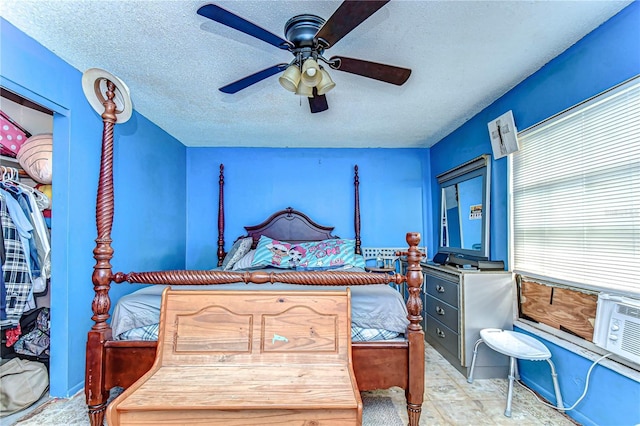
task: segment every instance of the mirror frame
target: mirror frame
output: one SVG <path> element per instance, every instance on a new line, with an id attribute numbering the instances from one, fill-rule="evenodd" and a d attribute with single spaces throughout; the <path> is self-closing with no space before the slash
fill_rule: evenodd
<path id="1" fill-rule="evenodd" d="M 488 260 L 490 256 L 490 198 L 491 176 L 491 154 L 484 154 L 476 158 L 441 174 L 436 177 L 440 186 L 440 206 L 438 219 L 439 223 L 438 249 L 438 253 L 442 253 L 453 254 L 457 256 L 474 260 Z M 482 185 L 482 235 L 481 239 L 482 247 L 480 250 L 467 249 L 460 247 L 453 247 L 443 246 L 443 225 L 442 221 L 444 204 L 444 189 L 479 176 L 482 176 L 483 180 Z"/>

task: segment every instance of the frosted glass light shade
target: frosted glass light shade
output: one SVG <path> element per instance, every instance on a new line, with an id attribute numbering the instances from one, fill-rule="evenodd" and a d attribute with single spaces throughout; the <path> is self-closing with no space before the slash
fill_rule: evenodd
<path id="1" fill-rule="evenodd" d="M 322 78 L 319 66 L 317 62 L 314 59 L 310 58 L 303 63 L 302 70 L 302 74 L 301 79 L 302 83 L 310 87 L 314 87 L 320 82 Z"/>
<path id="2" fill-rule="evenodd" d="M 316 85 L 318 95 L 323 95 L 328 92 L 335 87 L 336 84 L 334 83 L 329 74 L 326 70 L 320 69 L 321 81 Z"/>
<path id="3" fill-rule="evenodd" d="M 287 90 L 295 93 L 298 87 L 300 81 L 301 73 L 297 65 L 290 65 L 279 78 L 279 82 L 283 88 Z"/>
<path id="4" fill-rule="evenodd" d="M 305 84 L 299 84 L 296 92 L 294 92 L 298 95 L 305 96 L 311 98 L 313 97 L 313 87 L 308 86 Z"/>

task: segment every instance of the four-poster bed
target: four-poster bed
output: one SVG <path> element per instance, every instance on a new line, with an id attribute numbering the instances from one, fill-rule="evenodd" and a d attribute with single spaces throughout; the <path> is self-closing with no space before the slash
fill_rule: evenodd
<path id="1" fill-rule="evenodd" d="M 85 391 L 91 426 L 102 425 L 110 389 L 117 387 L 127 388 L 151 368 L 156 354 L 157 341 L 115 340 L 109 320 L 110 301 L 109 292 L 112 282 L 183 286 L 205 286 L 238 283 L 270 284 L 279 283 L 312 286 L 348 286 L 354 289 L 381 284 L 407 284 L 409 294 L 406 306 L 408 325 L 401 339 L 352 343 L 353 364 L 359 391 L 382 389 L 398 386 L 406 391 L 409 426 L 418 426 L 424 389 L 424 333 L 420 324 L 422 319 L 420 293 L 422 278 L 420 263 L 422 255 L 418 249 L 420 238 L 419 233 L 407 233 L 408 250 L 406 254 L 408 266 L 406 275 L 397 274 L 393 275 L 343 270 L 295 270 L 276 273 L 269 270 L 232 271 L 219 269 L 204 271 L 192 270 L 124 273 L 112 271 L 111 231 L 113 220 L 113 127 L 117 120 L 114 93 L 118 87 L 107 78 L 103 118 L 104 123 L 100 172 L 96 210 L 97 237 L 94 252 L 95 264 L 92 278 L 95 294 L 92 305 L 94 324 L 87 335 Z M 260 225 L 244 227 L 256 246 L 262 236 L 292 242 L 316 242 L 338 238 L 331 234 L 333 228 L 319 225 L 304 214 L 289 208 L 276 213 Z M 222 264 L 226 254 L 224 248 L 224 170 L 221 164 L 219 184 L 218 233 L 218 267 Z M 355 253 L 360 254 L 360 219 L 358 170 L 356 165 L 354 182 L 355 192 Z"/>

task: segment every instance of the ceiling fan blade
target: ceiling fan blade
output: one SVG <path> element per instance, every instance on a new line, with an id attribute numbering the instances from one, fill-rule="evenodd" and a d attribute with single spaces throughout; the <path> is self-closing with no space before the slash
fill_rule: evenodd
<path id="1" fill-rule="evenodd" d="M 326 49 L 332 46 L 391 0 L 372 1 L 345 0 L 318 31 L 315 37 Z"/>
<path id="2" fill-rule="evenodd" d="M 336 61 L 337 65 L 331 67 L 338 70 L 378 80 L 397 85 L 401 85 L 405 83 L 411 74 L 411 69 L 394 66 L 357 59 L 338 56 L 334 56 L 330 58 L 330 62 Z"/>
<path id="3" fill-rule="evenodd" d="M 288 64 L 278 64 L 260 71 L 251 75 L 245 77 L 220 88 L 218 89 L 222 92 L 232 94 L 237 92 L 263 80 L 269 77 L 285 70 L 288 66 Z"/>
<path id="4" fill-rule="evenodd" d="M 259 39 L 284 50 L 288 50 L 292 45 L 290 42 L 224 9 L 214 4 L 209 4 L 199 8 L 196 12 L 200 15 L 213 20 L 227 26 Z"/>
<path id="5" fill-rule="evenodd" d="M 313 98 L 308 98 L 309 102 L 311 113 L 315 113 L 322 112 L 328 109 L 328 104 L 325 95 L 318 95 L 316 88 L 314 86 L 313 91 Z"/>

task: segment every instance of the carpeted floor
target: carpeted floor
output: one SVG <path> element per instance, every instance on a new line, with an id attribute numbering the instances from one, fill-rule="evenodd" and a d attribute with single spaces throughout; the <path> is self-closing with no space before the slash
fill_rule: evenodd
<path id="1" fill-rule="evenodd" d="M 362 395 L 363 405 L 363 425 L 374 426 L 403 426 L 403 423 L 398 414 L 393 401 L 390 397 Z"/>

